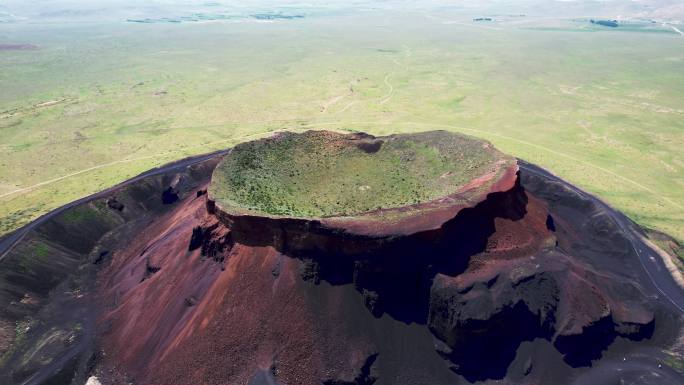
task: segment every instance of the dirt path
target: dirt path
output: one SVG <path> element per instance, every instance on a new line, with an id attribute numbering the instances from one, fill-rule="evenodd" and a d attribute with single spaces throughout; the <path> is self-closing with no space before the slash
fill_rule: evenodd
<path id="1" fill-rule="evenodd" d="M 392 74 L 387 74 L 384 79 L 384 83 L 389 87 L 388 93 L 385 96 L 378 104 L 382 105 L 388 102 L 392 97 L 394 92 L 394 88 L 392 84 L 389 81 L 389 79 Z"/>
<path id="2" fill-rule="evenodd" d="M 625 357 L 622 359 L 602 360 L 590 370 L 579 376 L 571 385 L 622 384 L 661 385 L 673 385 L 682 383 L 682 375 L 675 370 L 666 365 L 664 365 L 656 358 L 658 354 L 657 352 L 645 352 L 631 357 Z M 652 356 L 646 356 L 648 353 Z"/>
<path id="3" fill-rule="evenodd" d="M 388 89 L 387 93 L 377 99 L 379 105 L 383 105 L 389 102 L 394 95 L 394 87 L 390 80 L 390 79 L 396 72 L 390 72 L 384 76 L 383 82 Z M 353 92 L 344 94 L 332 98 L 322 106 L 321 113 L 324 113 L 333 105 L 353 94 Z M 347 104 L 341 109 L 331 114 L 333 115 L 339 115 L 360 102 L 360 100 L 353 100 Z M 396 58 L 391 58 L 394 65 L 407 71 L 409 68 L 408 64 L 404 63 L 403 64 Z M 410 48 L 404 45 L 404 50 L 405 60 L 412 56 L 412 52 Z M 350 82 L 350 89 L 354 82 Z"/>
<path id="4" fill-rule="evenodd" d="M 339 95 L 332 98 L 322 105 L 321 109 L 321 113 L 325 113 L 328 109 L 330 107 L 334 105 L 338 102 L 342 100 L 350 95 L 349 93 L 344 93 L 346 94 Z"/>
<path id="5" fill-rule="evenodd" d="M 334 115 L 340 114 L 344 112 L 350 108 L 354 105 L 358 103 L 360 101 L 353 101 L 349 103 L 345 106 L 345 107 L 338 111 L 333 114 Z"/>
<path id="6" fill-rule="evenodd" d="M 384 83 L 389 89 L 386 95 L 380 100 L 379 104 L 383 105 L 390 101 L 394 94 L 394 87 L 390 81 L 390 77 L 396 72 L 392 72 L 387 74 L 384 79 Z M 397 67 L 403 67 L 403 71 L 404 70 L 408 71 L 409 67 L 406 63 L 402 64 L 395 58 L 391 59 Z M 405 61 L 412 56 L 412 51 L 408 46 L 404 46 Z"/>
<path id="7" fill-rule="evenodd" d="M 0 195 L 0 199 L 1 198 L 19 193 L 28 191 L 47 185 L 75 176 L 99 169 L 119 164 L 133 162 L 148 159 L 154 158 L 156 156 L 150 156 L 135 158 L 120 160 L 98 165 L 59 177 L 41 182 L 27 187 L 14 190 Z"/>

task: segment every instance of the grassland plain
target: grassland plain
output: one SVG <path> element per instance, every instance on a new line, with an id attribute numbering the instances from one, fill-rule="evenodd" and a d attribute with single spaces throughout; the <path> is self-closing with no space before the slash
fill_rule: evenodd
<path id="1" fill-rule="evenodd" d="M 490 140 L 503 151 L 538 164 L 602 198 L 638 222 L 684 240 L 684 82 L 684 37 L 672 31 L 604 30 L 566 21 L 557 26 L 542 22 L 477 24 L 450 14 L 386 13 L 311 17 L 270 23 L 228 22 L 180 24 L 0 24 L 0 41 L 36 45 L 39 49 L 0 51 L 0 233 L 7 232 L 62 204 L 113 185 L 147 169 L 178 158 L 223 148 L 276 130 L 316 128 L 367 132 L 379 135 L 440 129 L 462 132 Z"/>

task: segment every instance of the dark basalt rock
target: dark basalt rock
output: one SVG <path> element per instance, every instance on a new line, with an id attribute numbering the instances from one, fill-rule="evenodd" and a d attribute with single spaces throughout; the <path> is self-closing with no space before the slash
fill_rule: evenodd
<path id="1" fill-rule="evenodd" d="M 148 279 L 153 275 L 160 271 L 162 267 L 154 265 L 150 262 L 150 258 L 146 258 L 146 264 L 144 274 L 140 282 L 142 282 Z"/>
<path id="2" fill-rule="evenodd" d="M 276 248 L 282 254 L 303 260 L 300 275 L 305 280 L 317 284 L 323 281 L 336 285 L 352 284 L 364 296 L 364 302 L 377 318 L 388 312 L 393 318 L 406 322 L 423 324 L 427 322 L 431 288 L 434 277 L 439 274 L 458 275 L 466 269 L 471 256 L 484 251 L 489 237 L 495 230 L 494 222 L 498 217 L 516 221 L 524 216 L 527 199 L 520 184 L 508 191 L 490 194 L 486 200 L 472 208 L 462 210 L 458 215 L 438 230 L 421 232 L 414 235 L 374 239 L 333 233 L 320 237 L 323 247 L 311 242 L 306 243 L 307 247 L 286 240 L 294 236 L 281 236 L 271 227 L 275 222 L 255 219 L 251 224 L 252 231 L 231 231 L 235 243 L 261 247 L 268 246 Z M 315 239 L 308 235 L 309 240 Z"/>
<path id="3" fill-rule="evenodd" d="M 370 154 L 378 152 L 382 146 L 383 142 L 382 140 L 372 140 L 368 141 L 362 141 L 356 145 L 358 147 L 365 152 Z"/>
<path id="4" fill-rule="evenodd" d="M 442 275 L 432 287 L 429 319 L 428 324 L 435 337 L 441 340 L 446 348 L 440 352 L 453 363 L 452 369 L 472 381 L 503 378 L 521 343 L 539 338 L 550 340 L 570 367 L 590 366 L 618 336 L 637 341 L 652 337 L 654 325 L 653 314 L 637 305 L 629 311 L 642 314 L 645 321 L 635 322 L 615 319 L 610 309 L 611 304 L 605 300 L 600 292 L 573 285 L 587 285 L 586 281 L 579 283 L 570 266 L 564 266 L 563 254 L 555 252 L 551 254 L 538 255 L 538 260 L 547 260 L 529 275 L 517 276 L 511 272 L 500 272 L 494 284 L 482 279 L 462 288 L 448 284 L 449 278 Z M 582 309 L 577 307 L 578 303 L 583 303 Z"/>
<path id="5" fill-rule="evenodd" d="M 205 229 L 200 226 L 196 226 L 198 227 L 193 228 L 193 230 L 190 242 L 188 247 L 188 251 L 191 251 L 197 249 L 203 245 L 205 233 Z"/>
<path id="6" fill-rule="evenodd" d="M 556 230 L 555 224 L 552 216 L 548 214 L 546 222 L 546 226 L 549 231 L 555 232 Z"/>
<path id="7" fill-rule="evenodd" d="M 431 329 L 437 338 L 444 337 L 449 341 L 441 346 L 439 353 L 451 362 L 450 368 L 472 382 L 490 379 L 499 379 L 504 378 L 508 367 L 513 360 L 521 342 L 534 340 L 542 331 L 539 316 L 531 311 L 524 302 L 520 301 L 514 305 L 505 307 L 488 318 L 482 319 L 465 318 L 452 325 L 439 325 L 433 317 Z M 435 306 L 433 312 L 448 316 L 452 314 L 451 310 Z M 488 306 L 479 302 L 479 306 Z"/>
<path id="8" fill-rule="evenodd" d="M 164 190 L 161 197 L 163 204 L 168 205 L 168 204 L 172 204 L 178 201 L 179 198 L 178 193 L 174 187 L 168 187 L 168 188 Z"/>
<path id="9" fill-rule="evenodd" d="M 591 365 L 591 361 L 600 358 L 602 350 L 606 348 L 614 341 L 618 334 L 615 329 L 615 325 L 610 314 L 582 328 L 580 333 L 568 335 L 559 335 L 555 340 L 554 345 L 563 355 L 565 361 L 570 365 L 574 367 L 587 366 Z"/>
<path id="10" fill-rule="evenodd" d="M 232 233 L 217 221 L 213 221 L 202 226 L 193 227 L 191 239 L 188 247 L 188 251 L 192 251 L 201 248 L 201 254 L 206 257 L 212 259 L 217 262 L 224 262 L 234 243 L 232 237 Z"/>
<path id="11" fill-rule="evenodd" d="M 115 197 L 112 197 L 106 200 L 108 201 L 106 202 L 108 207 L 114 210 L 121 211 L 123 211 L 124 207 L 124 205 L 118 201 Z"/>
<path id="12" fill-rule="evenodd" d="M 109 251 L 101 251 L 92 263 L 96 265 L 99 264 L 103 262 L 105 257 L 109 254 Z"/>
<path id="13" fill-rule="evenodd" d="M 192 296 L 185 298 L 185 304 L 189 307 L 195 306 L 198 302 L 198 300 L 196 297 Z"/>

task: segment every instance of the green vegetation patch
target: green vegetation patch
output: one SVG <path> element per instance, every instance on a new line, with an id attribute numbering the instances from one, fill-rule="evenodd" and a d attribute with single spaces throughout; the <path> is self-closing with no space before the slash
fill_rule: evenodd
<path id="1" fill-rule="evenodd" d="M 240 144 L 230 153 L 214 171 L 210 193 L 223 208 L 244 209 L 274 215 L 305 217 L 349 216 L 383 208 L 393 208 L 430 201 L 456 192 L 471 180 L 498 169 L 498 160 L 515 161 L 497 151 L 487 142 L 456 134 L 439 131 L 376 138 L 363 134 L 343 134 L 326 131 L 308 131 L 301 134 L 287 133 L 272 138 Z"/>

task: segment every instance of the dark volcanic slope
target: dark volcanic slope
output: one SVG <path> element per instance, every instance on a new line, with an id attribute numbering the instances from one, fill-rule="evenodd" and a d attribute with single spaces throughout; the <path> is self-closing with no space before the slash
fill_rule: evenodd
<path id="1" fill-rule="evenodd" d="M 209 179 L 221 153 L 216 153 L 171 163 L 160 169 L 151 170 L 117 187 L 67 205 L 44 216 L 0 240 L 0 383 L 40 384 L 44 383 L 65 384 L 76 374 L 75 383 L 85 383 L 84 375 L 93 368 L 89 360 L 97 350 L 94 344 L 96 320 L 102 308 L 94 299 L 96 272 L 106 263 L 114 248 L 125 247 L 127 240 L 162 214 L 176 208 L 172 201 L 196 189 L 198 185 Z"/>
<path id="2" fill-rule="evenodd" d="M 605 206 L 536 168 L 522 164 L 519 180 L 508 190 L 491 193 L 480 203 L 462 210 L 437 229 L 383 239 L 369 249 L 354 246 L 363 238 L 346 236 L 325 237 L 325 247 L 303 243 L 294 245 L 277 236 L 252 237 L 233 230 L 207 210 L 206 187 L 218 158 L 191 167 L 145 178 L 49 218 L 27 234 L 0 262 L 0 323 L 0 349 L 5 347 L 0 383 L 82 383 L 93 374 L 103 383 L 164 384 L 455 384 L 475 382 L 550 384 L 614 384 L 622 378 L 641 383 L 680 384 L 684 379 L 665 362 L 666 352 L 678 349 L 682 315 L 650 280 L 633 245 L 633 239 Z M 278 235 L 269 222 L 255 222 L 255 231 Z"/>

